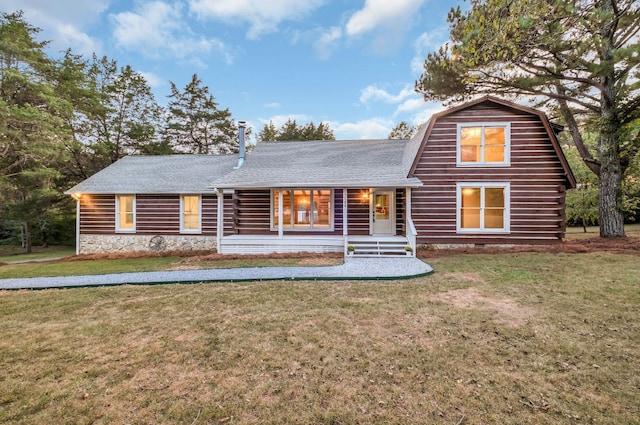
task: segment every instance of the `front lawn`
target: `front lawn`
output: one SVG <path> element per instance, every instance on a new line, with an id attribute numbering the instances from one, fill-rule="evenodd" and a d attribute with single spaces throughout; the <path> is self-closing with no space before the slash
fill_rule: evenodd
<path id="1" fill-rule="evenodd" d="M 436 273 L 425 277 L 400 281 L 270 282 L 262 283 L 129 286 L 30 291 L 0 291 L 0 423 L 139 424 L 539 424 L 640 424 L 640 279 L 640 263 L 638 255 L 593 252 L 580 254 L 523 252 L 494 254 L 453 254 L 430 259 Z"/>

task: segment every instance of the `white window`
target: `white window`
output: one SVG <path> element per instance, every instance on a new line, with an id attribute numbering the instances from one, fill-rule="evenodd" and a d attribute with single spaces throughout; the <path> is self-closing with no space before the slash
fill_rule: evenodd
<path id="1" fill-rule="evenodd" d="M 116 232 L 135 232 L 136 214 L 136 200 L 135 195 L 116 195 Z"/>
<path id="2" fill-rule="evenodd" d="M 510 123 L 459 123 L 457 126 L 457 165 L 473 167 L 482 166 L 510 166 Z"/>
<path id="3" fill-rule="evenodd" d="M 508 233 L 510 229 L 510 183 L 457 183 L 457 233 Z"/>
<path id="4" fill-rule="evenodd" d="M 181 233 L 201 233 L 201 196 L 197 195 L 183 195 L 181 198 L 181 208 L 180 229 Z"/>
<path id="5" fill-rule="evenodd" d="M 283 228 L 289 230 L 333 230 L 333 191 L 326 189 L 298 189 L 294 190 L 272 190 L 271 225 L 271 230 L 278 230 L 280 214 L 278 207 L 279 203 L 280 192 L 282 192 L 282 216 Z"/>

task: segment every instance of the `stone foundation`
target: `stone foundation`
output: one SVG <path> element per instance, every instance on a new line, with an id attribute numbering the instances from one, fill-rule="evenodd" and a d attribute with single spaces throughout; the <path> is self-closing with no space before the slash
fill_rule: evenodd
<path id="1" fill-rule="evenodd" d="M 146 251 L 151 252 L 174 251 L 185 251 L 216 250 L 216 236 L 190 235 L 147 235 L 125 234 L 102 235 L 88 234 L 81 234 L 79 244 L 79 254 L 86 254 L 107 253 L 122 252 L 135 252 Z"/>

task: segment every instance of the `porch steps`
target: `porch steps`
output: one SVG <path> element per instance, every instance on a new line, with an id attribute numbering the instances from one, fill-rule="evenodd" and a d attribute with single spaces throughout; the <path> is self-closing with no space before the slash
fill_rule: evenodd
<path id="1" fill-rule="evenodd" d="M 403 256 L 408 256 L 405 248 L 409 242 L 404 238 L 374 239 L 369 238 L 363 239 L 348 238 L 347 244 L 354 246 L 353 256 L 364 257 L 377 257 L 382 256 L 386 257 Z M 413 253 L 408 254 L 412 255 Z"/>

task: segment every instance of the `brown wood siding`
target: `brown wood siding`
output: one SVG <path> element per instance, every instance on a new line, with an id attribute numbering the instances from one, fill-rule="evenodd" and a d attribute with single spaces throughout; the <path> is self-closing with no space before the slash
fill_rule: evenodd
<path id="1" fill-rule="evenodd" d="M 268 188 L 258 190 L 240 190 L 235 193 L 233 199 L 233 210 L 235 233 L 245 235 L 276 234 L 279 232 L 271 230 L 271 192 Z M 334 229 L 330 231 L 297 231 L 285 229 L 285 234 L 294 235 L 338 235 L 342 234 L 342 189 L 335 189 L 333 194 L 334 212 L 333 216 L 334 224 Z"/>
<path id="2" fill-rule="evenodd" d="M 176 235 L 180 233 L 180 195 L 156 195 L 140 194 L 136 196 L 136 234 L 149 234 Z"/>
<path id="3" fill-rule="evenodd" d="M 180 195 L 137 194 L 136 199 L 136 230 L 135 234 L 180 235 Z M 83 195 L 81 202 L 81 214 L 80 233 L 85 234 L 115 234 L 115 195 Z M 202 235 L 216 236 L 217 224 L 217 197 L 213 195 L 204 195 L 202 201 Z"/>
<path id="4" fill-rule="evenodd" d="M 114 195 L 82 195 L 80 202 L 80 234 L 113 234 L 115 231 L 115 199 Z"/>
<path id="5" fill-rule="evenodd" d="M 395 197 L 396 231 L 396 235 L 405 235 L 406 218 L 405 209 L 405 201 L 406 195 L 405 189 L 396 189 Z"/>
<path id="6" fill-rule="evenodd" d="M 202 200 L 202 234 L 209 236 L 215 236 L 217 233 L 217 195 L 203 195 Z"/>
<path id="7" fill-rule="evenodd" d="M 418 231 L 418 243 L 534 243 L 558 241 L 564 231 L 565 176 L 562 165 L 539 117 L 525 112 L 495 105 L 480 104 L 442 117 L 437 120 L 416 168 L 415 175 L 423 181 L 424 186 L 412 190 L 412 217 Z M 460 182 L 510 182 L 510 233 L 506 235 L 491 234 L 463 235 L 456 234 L 456 185 Z M 511 126 L 511 167 L 456 167 L 456 124 L 466 122 L 509 122 Z"/>
<path id="8" fill-rule="evenodd" d="M 223 236 L 233 235 L 235 232 L 234 215 L 233 194 L 224 194 L 223 197 Z"/>
<path id="9" fill-rule="evenodd" d="M 262 190 L 239 190 L 234 193 L 233 198 L 234 217 L 236 233 L 246 235 L 270 234 L 270 189 Z"/>
<path id="10" fill-rule="evenodd" d="M 370 193 L 368 188 L 366 189 L 348 189 L 347 198 L 348 220 L 348 235 L 370 235 L 370 207 L 368 195 L 367 195 L 366 199 L 363 195 Z"/>

